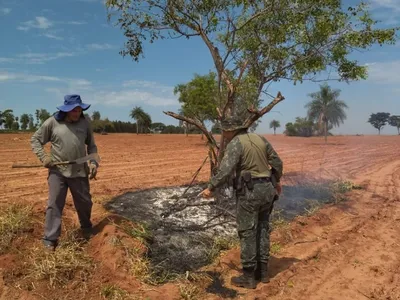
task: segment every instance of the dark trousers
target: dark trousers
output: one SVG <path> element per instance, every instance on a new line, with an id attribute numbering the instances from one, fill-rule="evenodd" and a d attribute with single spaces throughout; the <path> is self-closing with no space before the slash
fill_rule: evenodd
<path id="1" fill-rule="evenodd" d="M 81 227 L 82 228 L 92 228 L 91 218 L 92 202 L 88 177 L 67 178 L 63 176 L 58 172 L 50 171 L 48 177 L 49 195 L 46 214 L 44 233 L 44 240 L 55 243 L 57 242 L 61 234 L 61 225 L 62 213 L 65 205 L 68 188 L 69 188 L 72 195 L 75 208 L 77 212 Z"/>
<path id="2" fill-rule="evenodd" d="M 275 191 L 271 183 L 258 183 L 254 185 L 254 190 L 250 191 L 246 189 L 245 195 L 237 195 L 237 228 L 240 241 L 241 253 L 241 261 L 243 268 L 256 268 L 257 262 L 268 263 L 270 255 L 270 228 L 269 224 L 270 210 L 273 203 L 273 198 L 275 194 Z"/>

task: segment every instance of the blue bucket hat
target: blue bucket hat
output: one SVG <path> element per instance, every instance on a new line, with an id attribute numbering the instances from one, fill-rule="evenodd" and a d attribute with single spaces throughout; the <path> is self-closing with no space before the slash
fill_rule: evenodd
<path id="1" fill-rule="evenodd" d="M 90 104 L 86 104 L 82 102 L 80 95 L 73 94 L 75 95 L 65 95 L 64 98 L 64 105 L 57 107 L 58 110 L 65 112 L 69 112 L 74 109 L 74 108 L 80 106 L 84 112 L 86 110 L 90 107 Z"/>

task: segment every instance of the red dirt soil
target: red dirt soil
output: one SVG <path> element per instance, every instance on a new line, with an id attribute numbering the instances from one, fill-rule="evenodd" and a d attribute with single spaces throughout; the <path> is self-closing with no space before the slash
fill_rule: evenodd
<path id="1" fill-rule="evenodd" d="M 256 290 L 247 290 L 231 287 L 229 281 L 240 267 L 239 250 L 235 249 L 223 254 L 218 262 L 206 269 L 220 275 L 225 290 L 234 290 L 239 299 L 400 299 L 400 196 L 399 192 L 400 176 L 400 136 L 363 136 L 329 137 L 327 146 L 321 138 L 297 138 L 277 135 L 267 137 L 284 161 L 283 185 L 292 185 L 306 177 L 345 179 L 364 186 L 364 190 L 354 190 L 348 194 L 349 201 L 324 207 L 311 217 L 298 217 L 291 224 L 289 230 L 290 240 L 283 243 L 278 232 L 272 232 L 272 240 L 283 244 L 281 250 L 271 258 L 270 268 L 271 282 L 267 284 L 259 284 Z M 96 181 L 91 182 L 94 205 L 93 218 L 95 224 L 103 222 L 98 234 L 89 243 L 87 250 L 100 264 L 94 277 L 88 284 L 88 291 L 84 299 L 99 299 L 98 287 L 108 282 L 114 283 L 130 292 L 141 291 L 141 295 L 150 299 L 180 299 L 179 289 L 175 283 L 156 287 L 146 287 L 119 269 L 119 256 L 105 240 L 117 229 L 104 221 L 108 214 L 100 205 L 115 196 L 127 191 L 159 186 L 169 186 L 189 183 L 192 175 L 201 164 L 208 152 L 199 135 L 157 135 L 111 134 L 105 136 L 95 135 L 102 161 Z M 47 195 L 46 170 L 42 168 L 32 169 L 11 169 L 12 162 L 37 163 L 37 159 L 31 151 L 28 134 L 1 134 L 0 142 L 0 206 L 16 202 L 33 203 L 38 218 L 44 218 Z M 4 281 L 1 275 L 13 270 L 17 259 L 15 254 L 0 255 L 0 299 L 41 299 L 36 293 L 17 289 L 14 285 Z M 65 213 L 65 223 L 79 224 L 69 195 Z M 207 290 L 199 299 L 223 299 L 223 294 Z M 202 181 L 208 180 L 209 168 L 204 166 L 197 180 Z M 71 292 L 57 299 L 80 299 L 81 295 Z M 42 233 L 35 228 L 33 239 L 39 239 Z"/>

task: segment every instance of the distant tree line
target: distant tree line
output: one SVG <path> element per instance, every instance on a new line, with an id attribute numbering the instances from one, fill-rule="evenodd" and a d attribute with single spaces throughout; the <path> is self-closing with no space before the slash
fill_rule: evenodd
<path id="1" fill-rule="evenodd" d="M 34 114 L 30 114 L 24 113 L 20 116 L 15 116 L 13 110 L 9 109 L 4 110 L 0 112 L 0 128 L 3 129 L 15 131 L 22 130 L 27 131 L 25 130 L 33 131 L 37 129 L 45 120 L 52 115 L 45 109 L 37 109 Z"/>
<path id="2" fill-rule="evenodd" d="M 149 115 L 140 108 L 146 117 L 144 120 L 139 118 L 136 123 L 120 121 L 119 120 L 113 121 L 109 120 L 108 118 L 102 119 L 99 111 L 94 111 L 91 116 L 85 113 L 85 117 L 90 120 L 94 132 L 99 133 L 150 133 L 173 134 L 184 134 L 184 130 L 181 126 L 166 125 L 162 123 L 152 123 Z M 15 116 L 13 110 L 9 109 L 0 112 L 0 129 L 4 129 L 4 132 L 13 131 L 36 131 L 47 119 L 53 115 L 45 109 L 36 109 L 35 114 L 30 114 L 24 113 L 20 116 Z M 194 133 L 195 130 L 191 130 L 190 133 Z"/>

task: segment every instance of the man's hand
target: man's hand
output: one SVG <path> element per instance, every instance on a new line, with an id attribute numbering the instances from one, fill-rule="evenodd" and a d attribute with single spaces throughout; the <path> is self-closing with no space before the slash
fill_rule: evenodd
<path id="1" fill-rule="evenodd" d="M 49 156 L 46 156 L 43 160 L 42 162 L 44 167 L 46 168 L 50 168 L 54 166 L 54 162 L 52 160 Z"/>
<path id="2" fill-rule="evenodd" d="M 93 162 L 92 161 L 89 165 L 89 179 L 96 179 L 97 171 L 97 165 Z"/>
<path id="3" fill-rule="evenodd" d="M 281 195 L 282 191 L 282 187 L 280 183 L 277 183 L 276 186 L 276 190 L 278 195 Z"/>
<path id="4" fill-rule="evenodd" d="M 212 194 L 212 193 L 207 187 L 206 189 L 202 191 L 202 192 L 197 195 L 200 196 L 201 196 L 205 198 L 210 198 Z"/>

